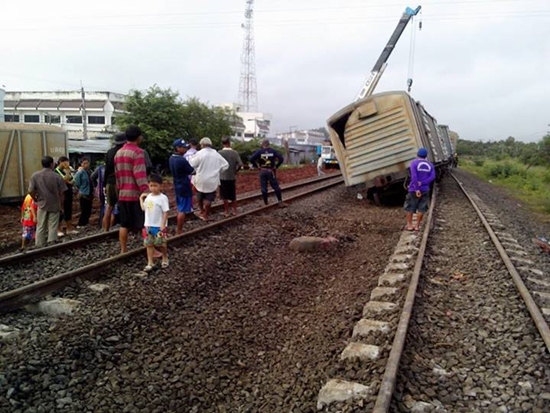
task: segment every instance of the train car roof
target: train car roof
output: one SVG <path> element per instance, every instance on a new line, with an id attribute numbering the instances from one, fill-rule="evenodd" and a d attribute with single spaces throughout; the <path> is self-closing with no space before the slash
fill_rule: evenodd
<path id="1" fill-rule="evenodd" d="M 38 132 L 47 131 L 55 132 L 64 133 L 63 129 L 58 126 L 42 124 L 27 124 L 7 122 L 0 122 L 0 130 L 9 130 L 30 131 L 34 131 Z"/>

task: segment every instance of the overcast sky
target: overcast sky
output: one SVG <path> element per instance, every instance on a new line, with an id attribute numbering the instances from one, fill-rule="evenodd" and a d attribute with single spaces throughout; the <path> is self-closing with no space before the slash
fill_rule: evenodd
<path id="1" fill-rule="evenodd" d="M 132 88 L 145 89 L 154 84 L 179 91 L 182 97 L 194 96 L 212 104 L 236 101 L 238 96 L 245 0 L 96 0 L 92 2 L 76 2 L 72 0 L 27 0 L 18 2 L 2 2 L 0 85 L 5 85 L 6 90 L 69 90 L 79 88 L 81 79 L 87 90 L 105 90 L 126 93 Z M 523 141 L 538 141 L 549 129 L 550 119 L 550 0 L 431 0 L 422 2 L 422 14 L 415 19 L 414 85 L 411 93 L 442 124 L 447 124 L 464 139 L 501 139 L 511 135 Z M 352 101 L 389 38 L 406 6 L 416 7 L 418 3 L 408 3 L 395 0 L 349 0 L 338 2 L 326 0 L 256 0 L 254 19 L 259 110 L 273 114 L 273 132 L 324 126 L 327 118 Z M 411 24 L 404 33 L 376 90 L 404 90 L 410 69 Z M 422 30 L 417 30 L 421 18 Z"/>

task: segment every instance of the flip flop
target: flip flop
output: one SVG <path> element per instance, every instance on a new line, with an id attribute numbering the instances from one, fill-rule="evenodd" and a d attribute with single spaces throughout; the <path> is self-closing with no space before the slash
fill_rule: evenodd
<path id="1" fill-rule="evenodd" d="M 414 231 L 414 227 L 410 228 L 405 225 L 403 229 L 405 231 L 410 231 L 410 232 Z"/>

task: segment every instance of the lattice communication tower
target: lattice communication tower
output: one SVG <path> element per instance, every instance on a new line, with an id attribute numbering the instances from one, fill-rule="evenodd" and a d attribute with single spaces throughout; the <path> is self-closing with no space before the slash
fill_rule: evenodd
<path id="1" fill-rule="evenodd" d="M 245 30 L 243 48 L 241 58 L 241 71 L 239 87 L 239 102 L 242 111 L 249 112 L 257 110 L 257 88 L 255 68 L 255 46 L 253 24 L 253 10 L 254 0 L 246 0 L 245 21 L 241 27 Z"/>

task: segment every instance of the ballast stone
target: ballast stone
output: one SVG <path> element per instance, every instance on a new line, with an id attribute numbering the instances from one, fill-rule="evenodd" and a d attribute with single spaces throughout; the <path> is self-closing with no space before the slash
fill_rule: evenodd
<path id="1" fill-rule="evenodd" d="M 385 312 L 392 311 L 398 306 L 394 303 L 388 302 L 374 301 L 370 301 L 366 303 L 363 309 L 363 317 L 379 314 Z"/>
<path id="2" fill-rule="evenodd" d="M 32 313 L 37 313 L 52 316 L 71 315 L 83 302 L 75 300 L 62 298 L 58 298 L 52 300 L 42 301 L 38 303 L 25 306 L 26 310 Z"/>
<path id="3" fill-rule="evenodd" d="M 320 410 L 334 402 L 340 402 L 355 399 L 365 399 L 370 396 L 373 392 L 372 388 L 361 384 L 337 379 L 330 379 L 321 389 L 318 396 L 317 409 Z"/>
<path id="4" fill-rule="evenodd" d="M 106 290 L 110 289 L 110 286 L 105 284 L 93 284 L 88 287 L 88 288 L 96 292 L 100 292 L 100 293 Z"/>
<path id="5" fill-rule="evenodd" d="M 392 296 L 396 294 L 399 290 L 397 288 L 387 287 L 377 287 L 372 290 L 370 298 L 371 300 L 375 300 L 382 297 Z"/>
<path id="6" fill-rule="evenodd" d="M 19 334 L 20 330 L 14 327 L 8 326 L 9 325 L 0 324 L 0 342 L 7 342 L 11 340 L 16 338 Z"/>
<path id="7" fill-rule="evenodd" d="M 290 242 L 289 247 L 292 251 L 303 252 L 315 251 L 329 248 L 339 240 L 333 237 L 327 237 L 323 238 L 321 237 L 304 236 L 295 238 Z"/>
<path id="8" fill-rule="evenodd" d="M 371 345 L 362 343 L 354 342 L 350 342 L 346 347 L 341 354 L 341 360 L 357 358 L 361 360 L 374 360 L 378 359 L 380 352 L 379 346 Z"/>
<path id="9" fill-rule="evenodd" d="M 387 322 L 373 320 L 367 319 L 361 319 L 355 326 L 353 332 L 352 337 L 362 336 L 363 337 L 368 336 L 372 332 L 378 331 L 384 333 L 390 332 L 390 324 Z"/>
<path id="10" fill-rule="evenodd" d="M 392 286 L 405 279 L 405 274 L 401 274 L 397 273 L 399 274 L 383 274 L 383 275 L 379 277 L 378 286 L 388 285 Z"/>

